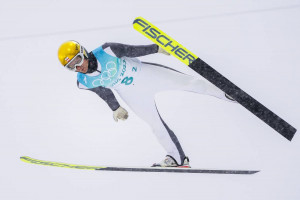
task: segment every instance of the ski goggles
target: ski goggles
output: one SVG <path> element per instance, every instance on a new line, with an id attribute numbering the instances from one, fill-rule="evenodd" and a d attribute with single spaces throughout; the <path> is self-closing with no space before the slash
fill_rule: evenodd
<path id="1" fill-rule="evenodd" d="M 65 65 L 66 68 L 72 71 L 76 71 L 76 67 L 79 66 L 81 66 L 82 65 L 84 60 L 84 56 L 83 51 L 84 51 L 82 47 L 80 48 L 80 52 Z"/>

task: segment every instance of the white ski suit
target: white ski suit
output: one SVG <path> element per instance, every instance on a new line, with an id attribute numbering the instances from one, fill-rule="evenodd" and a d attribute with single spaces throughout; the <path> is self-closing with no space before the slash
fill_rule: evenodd
<path id="1" fill-rule="evenodd" d="M 162 65 L 151 63 L 141 62 L 134 57 L 142 56 L 158 52 L 158 46 L 154 44 L 152 45 L 136 46 L 113 43 L 105 43 L 105 44 L 89 53 L 89 66 L 94 68 L 93 72 L 85 74 L 78 73 L 78 87 L 82 89 L 87 89 L 97 93 L 100 97 L 106 101 L 112 110 L 116 110 L 120 106 L 111 90 L 114 89 L 123 100 L 132 110 L 135 114 L 148 123 L 160 143 L 169 155 L 176 159 L 177 163 L 181 164 L 185 158 L 185 154 L 175 134 L 167 125 L 160 116 L 155 103 L 155 95 L 160 92 L 168 90 L 181 90 L 209 95 L 233 102 L 225 96 L 225 93 L 212 84 L 198 78 L 188 75 L 182 73 Z"/>

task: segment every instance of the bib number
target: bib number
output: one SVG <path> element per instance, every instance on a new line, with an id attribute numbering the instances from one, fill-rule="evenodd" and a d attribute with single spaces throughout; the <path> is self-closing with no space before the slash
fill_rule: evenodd
<path id="1" fill-rule="evenodd" d="M 121 84 L 130 85 L 133 81 L 133 77 L 126 77 L 122 80 Z"/>

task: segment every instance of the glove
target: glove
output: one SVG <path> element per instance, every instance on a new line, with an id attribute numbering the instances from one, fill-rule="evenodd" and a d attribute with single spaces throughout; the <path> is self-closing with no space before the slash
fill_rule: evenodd
<path id="1" fill-rule="evenodd" d="M 169 56 L 171 54 L 169 53 L 159 46 L 158 49 L 158 53 L 161 53 Z"/>
<path id="2" fill-rule="evenodd" d="M 113 117 L 116 122 L 118 122 L 118 119 L 122 120 L 126 120 L 128 118 L 128 114 L 127 110 L 126 110 L 120 106 L 118 109 L 113 112 Z"/>

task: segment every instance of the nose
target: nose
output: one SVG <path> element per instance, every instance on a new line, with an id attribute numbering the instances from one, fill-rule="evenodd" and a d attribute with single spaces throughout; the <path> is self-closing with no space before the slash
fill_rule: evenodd
<path id="1" fill-rule="evenodd" d="M 78 71 L 82 71 L 83 69 L 83 67 L 81 66 L 76 66 L 76 70 Z"/>

